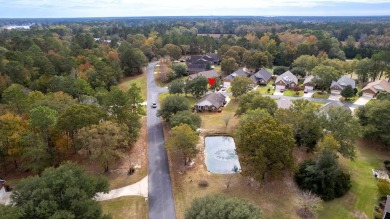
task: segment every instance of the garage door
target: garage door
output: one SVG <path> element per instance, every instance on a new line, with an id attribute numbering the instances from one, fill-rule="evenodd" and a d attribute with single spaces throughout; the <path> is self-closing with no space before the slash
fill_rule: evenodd
<path id="1" fill-rule="evenodd" d="M 275 89 L 278 90 L 285 89 L 285 86 L 283 85 L 276 85 Z"/>
<path id="2" fill-rule="evenodd" d="M 373 98 L 374 94 L 368 93 L 363 93 L 362 96 L 365 97 Z"/>
<path id="3" fill-rule="evenodd" d="M 230 87 L 230 83 L 232 82 L 223 82 L 223 86 L 227 88 Z"/>
<path id="4" fill-rule="evenodd" d="M 310 91 L 314 90 L 314 87 L 312 86 L 305 86 L 305 90 L 306 89 Z"/>
<path id="5" fill-rule="evenodd" d="M 331 93 L 334 94 L 340 94 L 342 92 L 339 90 L 331 90 Z"/>

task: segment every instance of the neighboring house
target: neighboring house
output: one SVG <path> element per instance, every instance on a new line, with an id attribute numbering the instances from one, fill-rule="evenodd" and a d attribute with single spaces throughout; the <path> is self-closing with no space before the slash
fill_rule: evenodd
<path id="1" fill-rule="evenodd" d="M 254 83 L 254 84 L 259 85 L 267 85 L 270 80 L 271 80 L 272 76 L 266 69 L 262 68 L 250 77 Z"/>
<path id="2" fill-rule="evenodd" d="M 226 87 L 230 86 L 230 84 L 234 79 L 235 78 L 239 76 L 251 77 L 249 73 L 245 71 L 241 68 L 227 76 L 223 79 L 224 83 L 225 88 Z"/>
<path id="3" fill-rule="evenodd" d="M 197 77 L 202 76 L 206 77 L 207 78 L 221 78 L 221 77 L 217 72 L 216 70 L 210 70 L 208 71 L 203 71 L 196 74 L 193 74 L 189 76 L 190 81 L 191 80 Z"/>
<path id="4" fill-rule="evenodd" d="M 210 54 L 202 55 L 195 55 L 186 60 L 187 68 L 187 72 L 190 74 L 198 73 L 202 71 L 205 71 L 210 69 L 212 65 L 221 63 L 220 62 L 220 59 L 218 55 L 213 53 L 208 53 Z"/>
<path id="5" fill-rule="evenodd" d="M 207 94 L 198 101 L 194 106 L 195 110 L 198 112 L 202 112 L 206 111 L 217 112 L 221 111 L 223 106 L 226 104 L 226 96 L 220 93 L 211 93 Z"/>
<path id="6" fill-rule="evenodd" d="M 315 84 L 313 81 L 314 78 L 316 78 L 312 75 L 308 76 L 307 76 L 304 81 L 303 85 L 305 90 L 312 91 L 313 91 L 316 85 Z"/>
<path id="7" fill-rule="evenodd" d="M 334 102 L 330 102 L 320 107 L 319 111 L 322 112 L 327 112 L 330 108 L 339 107 L 340 107 L 350 110 L 350 108 L 346 106 L 342 103 L 338 101 L 332 101 Z"/>
<path id="8" fill-rule="evenodd" d="M 187 63 L 187 70 L 188 74 L 195 74 L 201 72 L 206 71 L 210 69 L 210 64 L 192 64 Z"/>
<path id="9" fill-rule="evenodd" d="M 362 96 L 367 97 L 371 97 L 371 98 L 382 92 L 386 92 L 390 93 L 390 83 L 383 79 L 381 80 L 375 81 L 368 84 L 362 90 Z"/>
<path id="10" fill-rule="evenodd" d="M 278 76 L 275 81 L 275 89 L 277 90 L 289 88 L 293 88 L 297 86 L 298 86 L 298 78 L 293 74 L 289 71 L 286 72 Z"/>
<path id="11" fill-rule="evenodd" d="M 385 206 L 383 213 L 383 219 L 390 219 L 390 196 L 388 195 L 387 194 L 387 198 Z"/>
<path id="12" fill-rule="evenodd" d="M 289 109 L 293 104 L 289 99 L 285 99 L 281 98 L 282 99 L 279 99 L 276 101 L 277 105 L 278 108 L 285 109 Z"/>
<path id="13" fill-rule="evenodd" d="M 341 94 L 341 91 L 346 87 L 349 85 L 351 85 L 352 88 L 355 88 L 355 80 L 352 79 L 347 77 L 348 76 L 343 76 L 336 82 L 337 81 L 332 81 L 332 83 L 330 87 L 330 90 L 332 94 Z"/>

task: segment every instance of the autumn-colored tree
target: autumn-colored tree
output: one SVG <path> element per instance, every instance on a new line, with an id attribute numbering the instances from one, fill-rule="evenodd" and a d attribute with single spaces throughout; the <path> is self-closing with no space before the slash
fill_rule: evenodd
<path id="1" fill-rule="evenodd" d="M 183 159 L 185 167 L 190 161 L 191 161 L 191 159 L 195 157 L 198 152 L 196 145 L 198 143 L 199 139 L 198 135 L 196 133 L 190 126 L 186 124 L 182 124 L 171 129 L 169 133 L 170 137 L 167 141 L 166 146 L 167 150 Z"/>

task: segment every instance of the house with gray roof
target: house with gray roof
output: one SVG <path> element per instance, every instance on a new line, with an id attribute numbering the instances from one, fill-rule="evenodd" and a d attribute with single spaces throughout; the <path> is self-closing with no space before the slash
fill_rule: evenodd
<path id="1" fill-rule="evenodd" d="M 303 83 L 304 89 L 309 91 L 313 91 L 316 85 L 313 81 L 315 77 L 316 76 L 310 75 L 308 76 L 306 76 L 304 81 Z"/>
<path id="2" fill-rule="evenodd" d="M 267 85 L 270 80 L 271 80 L 272 76 L 265 68 L 262 68 L 250 77 L 254 83 L 254 84 L 259 85 Z"/>
<path id="3" fill-rule="evenodd" d="M 332 94 L 341 94 L 342 89 L 343 90 L 349 85 L 353 88 L 355 88 L 355 80 L 352 79 L 347 77 L 348 76 L 341 76 L 343 77 L 339 78 L 337 82 L 336 81 L 332 81 L 330 88 L 330 90 Z"/>
<path id="4" fill-rule="evenodd" d="M 379 93 L 390 93 L 390 84 L 387 80 L 383 79 L 381 80 L 375 81 L 368 84 L 362 89 L 362 96 L 371 98 L 378 94 Z"/>
<path id="5" fill-rule="evenodd" d="M 234 78 L 239 76 L 243 76 L 248 77 L 251 75 L 249 73 L 245 71 L 241 68 L 225 77 L 223 80 L 225 81 L 223 82 L 229 82 L 233 81 Z"/>
<path id="6" fill-rule="evenodd" d="M 281 98 L 276 101 L 277 105 L 278 108 L 283 109 L 288 109 L 294 104 L 288 99 Z"/>
<path id="7" fill-rule="evenodd" d="M 207 78 L 221 78 L 221 77 L 217 72 L 217 71 L 213 69 L 214 70 L 203 71 L 196 74 L 189 75 L 189 79 L 191 80 L 197 77 L 202 76 L 206 77 Z"/>
<path id="8" fill-rule="evenodd" d="M 198 101 L 194 106 L 195 110 L 198 112 L 210 111 L 211 112 L 220 112 L 225 104 L 226 104 L 226 96 L 220 93 L 217 92 L 213 93 L 215 92 L 207 94 Z"/>
<path id="9" fill-rule="evenodd" d="M 322 112 L 326 112 L 331 108 L 335 108 L 340 107 L 345 109 L 350 110 L 350 108 L 346 106 L 342 103 L 338 101 L 335 101 L 327 103 L 326 104 L 320 107 L 319 111 Z"/>
<path id="10" fill-rule="evenodd" d="M 205 71 L 210 70 L 211 67 L 209 63 L 201 64 L 197 64 L 187 63 L 187 71 L 189 75 L 194 74 Z"/>
<path id="11" fill-rule="evenodd" d="M 294 74 L 289 71 L 286 71 L 286 72 L 278 76 L 275 81 L 275 89 L 278 90 L 290 88 L 294 88 L 294 87 L 298 86 L 298 79 Z"/>

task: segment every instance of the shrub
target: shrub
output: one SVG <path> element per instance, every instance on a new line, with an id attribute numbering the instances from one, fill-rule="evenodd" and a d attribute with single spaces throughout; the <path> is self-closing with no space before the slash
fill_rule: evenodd
<path id="1" fill-rule="evenodd" d="M 208 187 L 209 184 L 208 181 L 204 180 L 200 180 L 198 184 L 199 187 L 203 187 L 204 188 Z"/>
<path id="2" fill-rule="evenodd" d="M 389 172 L 390 170 L 390 160 L 385 160 L 384 163 L 385 167 Z"/>
<path id="3" fill-rule="evenodd" d="M 390 195 L 390 182 L 386 180 L 382 179 L 379 179 L 377 185 L 379 194 L 384 196 L 389 195 Z"/>

